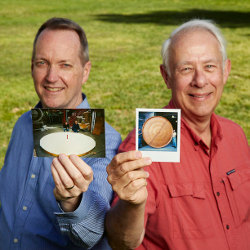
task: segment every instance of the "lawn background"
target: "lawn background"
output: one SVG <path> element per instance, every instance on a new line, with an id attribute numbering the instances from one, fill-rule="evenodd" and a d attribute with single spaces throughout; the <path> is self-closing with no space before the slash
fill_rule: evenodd
<path id="1" fill-rule="evenodd" d="M 36 31 L 45 20 L 54 16 L 67 17 L 79 23 L 84 29 L 88 38 L 92 68 L 90 77 L 83 89 L 92 108 L 105 108 L 106 120 L 121 133 L 123 140 L 135 124 L 135 108 L 161 108 L 169 102 L 170 92 L 165 86 L 159 71 L 161 45 L 175 27 L 181 23 L 192 18 L 202 18 L 213 19 L 221 28 L 228 42 L 228 55 L 232 62 L 232 71 L 216 113 L 227 117 L 241 125 L 250 141 L 249 108 L 250 104 L 249 75 L 249 65 L 250 51 L 249 47 L 250 29 L 250 0 L 212 0 L 208 1 L 182 0 L 147 0 L 80 0 L 40 1 L 0 0 L 0 57 L 2 61 L 0 65 L 0 94 L 0 169 L 3 164 L 12 129 L 19 116 L 34 106 L 38 101 L 30 74 L 30 63 L 32 44 Z"/>

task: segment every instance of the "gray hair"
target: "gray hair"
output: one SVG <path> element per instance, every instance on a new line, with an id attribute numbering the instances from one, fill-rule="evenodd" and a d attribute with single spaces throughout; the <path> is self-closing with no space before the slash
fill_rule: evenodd
<path id="1" fill-rule="evenodd" d="M 226 42 L 219 28 L 215 25 L 213 21 L 209 20 L 194 19 L 184 23 L 173 31 L 168 39 L 163 43 L 161 52 L 163 63 L 164 66 L 167 71 L 167 72 L 170 76 L 169 63 L 169 54 L 171 45 L 174 37 L 184 31 L 193 30 L 197 29 L 206 30 L 216 37 L 215 38 L 218 40 L 220 46 L 220 50 L 222 55 L 223 61 L 223 67 L 224 69 L 225 60 L 227 59 L 226 46 Z"/>

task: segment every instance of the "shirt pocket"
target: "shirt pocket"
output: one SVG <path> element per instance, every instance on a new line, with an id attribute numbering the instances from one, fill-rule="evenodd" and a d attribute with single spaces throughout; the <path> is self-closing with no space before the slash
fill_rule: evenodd
<path id="1" fill-rule="evenodd" d="M 245 222 L 250 221 L 250 168 L 244 168 L 242 169 L 236 170 L 235 172 L 229 175 L 225 178 L 223 179 L 232 214 L 235 222 L 236 226 L 238 226 Z"/>
<path id="2" fill-rule="evenodd" d="M 211 221 L 212 215 L 209 202 L 206 197 L 205 186 L 201 183 L 197 184 L 193 183 L 189 183 L 185 184 L 177 184 L 167 185 L 170 193 L 170 199 L 172 203 L 172 209 L 173 217 L 172 215 L 173 234 L 173 238 L 179 238 L 202 239 L 208 238 L 214 235 Z"/>

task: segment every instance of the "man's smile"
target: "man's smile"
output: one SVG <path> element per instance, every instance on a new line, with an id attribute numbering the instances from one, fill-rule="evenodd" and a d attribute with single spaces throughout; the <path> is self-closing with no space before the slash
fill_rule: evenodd
<path id="1" fill-rule="evenodd" d="M 210 97 L 209 96 L 213 93 L 211 92 L 207 93 L 202 93 L 204 94 L 196 93 L 198 94 L 194 93 L 189 93 L 188 95 L 194 99 L 201 101 L 206 99 Z"/>
<path id="2" fill-rule="evenodd" d="M 44 86 L 45 89 L 50 92 L 58 92 L 63 90 L 65 88 L 61 87 L 52 87 Z"/>

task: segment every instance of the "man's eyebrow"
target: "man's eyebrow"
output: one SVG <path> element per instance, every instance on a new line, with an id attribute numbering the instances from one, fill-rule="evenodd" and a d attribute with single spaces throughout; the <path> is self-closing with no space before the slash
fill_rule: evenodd
<path id="1" fill-rule="evenodd" d="M 64 63 L 72 63 L 72 60 L 70 59 L 60 59 L 55 62 L 61 64 Z"/>
<path id="2" fill-rule="evenodd" d="M 47 59 L 42 57 L 36 57 L 35 56 L 34 61 L 41 60 L 47 61 Z"/>
<path id="3" fill-rule="evenodd" d="M 190 61 L 186 60 L 188 61 L 183 61 L 176 64 L 177 68 L 179 66 L 187 65 L 190 65 L 194 63 L 193 61 Z M 220 61 L 217 59 L 213 58 L 209 58 L 204 60 L 203 59 L 202 63 L 206 63 L 213 62 L 217 63 Z"/>
<path id="4" fill-rule="evenodd" d="M 176 63 L 175 67 L 176 66 L 179 67 L 185 65 L 186 65 L 190 64 L 188 65 L 193 64 L 192 61 L 181 61 L 183 62 Z"/>
<path id="5" fill-rule="evenodd" d="M 203 63 L 207 63 L 212 62 L 217 63 L 220 61 L 218 59 L 210 58 L 211 59 L 204 60 Z"/>
<path id="6" fill-rule="evenodd" d="M 69 59 L 61 59 L 57 60 L 57 63 L 69 63 L 72 61 Z M 35 57 L 34 60 L 35 61 L 41 60 L 48 61 L 49 61 L 49 60 L 43 57 Z"/>

